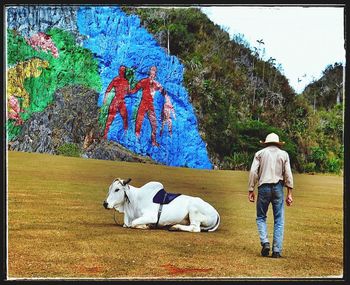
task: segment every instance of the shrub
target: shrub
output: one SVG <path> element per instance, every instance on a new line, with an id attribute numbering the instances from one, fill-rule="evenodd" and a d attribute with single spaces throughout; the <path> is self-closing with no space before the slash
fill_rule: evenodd
<path id="1" fill-rule="evenodd" d="M 228 156 L 224 157 L 223 162 L 222 168 L 224 169 L 239 170 L 249 170 L 251 164 L 253 159 L 254 154 L 251 154 L 247 152 L 238 152 L 233 154 L 233 156 Z"/>
<path id="2" fill-rule="evenodd" d="M 63 144 L 57 148 L 57 151 L 59 155 L 67 156 L 72 157 L 80 157 L 81 154 L 81 150 L 78 146 L 78 145 L 71 143 L 65 143 Z"/>
<path id="3" fill-rule="evenodd" d="M 306 173 L 310 173 L 315 172 L 316 168 L 316 163 L 312 162 L 310 162 L 305 165 L 304 166 L 304 170 Z"/>
<path id="4" fill-rule="evenodd" d="M 328 159 L 326 164 L 327 170 L 328 172 L 335 173 L 339 174 L 341 170 L 342 166 L 341 160 L 338 158 L 333 157 L 333 158 Z"/>
<path id="5" fill-rule="evenodd" d="M 288 152 L 292 166 L 296 167 L 295 165 L 297 158 L 297 146 L 288 136 L 284 131 L 278 128 L 269 125 L 263 122 L 255 120 L 249 120 L 238 123 L 238 136 L 236 145 L 234 147 L 234 153 L 242 153 L 246 152 L 250 154 L 252 160 L 254 153 L 263 147 L 259 142 L 261 140 L 265 140 L 266 136 L 270 133 L 274 132 L 279 136 L 280 140 L 285 142 L 283 149 Z M 248 165 L 249 168 L 251 160 Z"/>
<path id="6" fill-rule="evenodd" d="M 340 158 L 339 155 L 318 146 L 311 148 L 311 154 L 308 160 L 310 162 L 305 166 L 305 170 L 306 172 L 306 168 L 313 164 L 315 165 L 314 171 L 320 172 L 339 173 L 341 172 L 343 165 L 343 160 L 340 154 Z"/>
<path id="7" fill-rule="evenodd" d="M 309 160 L 310 162 L 314 162 L 316 164 L 316 168 L 315 170 L 320 172 L 324 172 L 328 169 L 326 169 L 327 157 L 326 151 L 321 148 L 318 146 L 314 147 L 311 147 L 311 154 Z"/>

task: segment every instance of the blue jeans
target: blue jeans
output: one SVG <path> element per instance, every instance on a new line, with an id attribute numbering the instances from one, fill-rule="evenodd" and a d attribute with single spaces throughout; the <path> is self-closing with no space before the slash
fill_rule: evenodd
<path id="1" fill-rule="evenodd" d="M 272 248 L 274 252 L 281 252 L 282 250 L 284 230 L 284 197 L 283 188 L 284 186 L 282 181 L 275 184 L 263 184 L 258 187 L 257 210 L 257 216 L 256 221 L 260 238 L 261 244 L 269 242 L 268 238 L 267 227 L 266 221 L 268 208 L 270 203 L 272 204 L 274 223 L 273 248 Z"/>

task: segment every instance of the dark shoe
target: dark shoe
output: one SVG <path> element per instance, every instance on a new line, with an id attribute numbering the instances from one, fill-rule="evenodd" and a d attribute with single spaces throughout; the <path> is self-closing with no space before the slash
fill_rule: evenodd
<path id="1" fill-rule="evenodd" d="M 270 244 L 267 242 L 262 245 L 261 255 L 264 256 L 268 256 L 269 254 L 270 248 Z"/>
<path id="2" fill-rule="evenodd" d="M 272 258 L 281 258 L 282 257 L 279 252 L 273 252 L 272 254 Z"/>

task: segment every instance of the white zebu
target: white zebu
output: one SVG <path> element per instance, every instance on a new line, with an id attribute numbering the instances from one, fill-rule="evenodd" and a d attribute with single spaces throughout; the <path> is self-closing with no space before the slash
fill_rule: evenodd
<path id="1" fill-rule="evenodd" d="M 119 179 L 114 180 L 109 188 L 108 195 L 103 205 L 106 209 L 115 209 L 121 213 L 124 213 L 124 227 L 144 229 L 148 229 L 155 225 L 162 227 L 170 226 L 169 230 L 176 230 L 193 232 L 208 231 L 214 231 L 218 228 L 220 221 L 220 216 L 214 207 L 200 198 L 184 195 L 180 195 L 169 203 L 162 206 L 162 210 L 159 217 L 160 204 L 154 203 L 153 198 L 158 191 L 164 188 L 162 184 L 158 182 L 150 182 L 139 188 L 127 184 L 132 180 L 130 178 L 126 181 Z"/>

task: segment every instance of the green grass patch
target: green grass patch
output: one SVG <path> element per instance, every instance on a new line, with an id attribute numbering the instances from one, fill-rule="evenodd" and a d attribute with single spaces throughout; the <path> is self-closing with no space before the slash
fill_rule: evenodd
<path id="1" fill-rule="evenodd" d="M 57 148 L 58 154 L 61 155 L 73 157 L 80 157 L 82 151 L 81 150 L 77 144 L 71 143 L 65 143 L 63 144 Z"/>
<path id="2" fill-rule="evenodd" d="M 294 205 L 286 208 L 286 223 L 283 259 L 264 258 L 260 256 L 260 245 L 255 222 L 255 204 L 249 203 L 247 197 L 247 187 L 248 171 L 198 170 L 137 163 L 119 162 L 19 152 L 8 152 L 8 278 L 51 278 L 55 277 L 66 278 L 199 278 L 213 277 L 217 278 L 260 277 L 312 277 L 339 276 L 343 274 L 343 178 L 336 175 L 295 175 Z M 215 233 L 200 233 L 171 232 L 163 230 L 139 230 L 122 228 L 114 223 L 112 210 L 105 210 L 102 205 L 110 184 L 115 177 L 132 178 L 131 185 L 139 187 L 150 181 L 160 181 L 167 191 L 199 196 L 213 205 L 221 215 L 221 225 Z M 272 209 L 268 216 L 270 235 L 272 235 Z"/>

